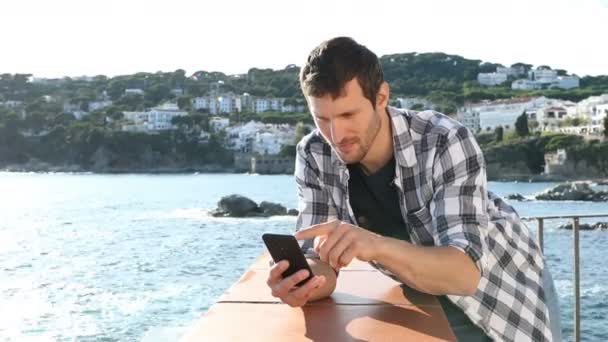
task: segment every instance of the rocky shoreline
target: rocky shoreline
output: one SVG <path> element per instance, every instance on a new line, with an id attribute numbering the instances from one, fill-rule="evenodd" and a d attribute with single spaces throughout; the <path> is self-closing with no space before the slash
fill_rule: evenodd
<path id="1" fill-rule="evenodd" d="M 25 163 L 0 166 L 0 172 L 71 173 L 117 174 L 175 174 L 200 173 L 242 173 L 234 167 L 228 167 L 216 164 L 194 165 L 163 165 L 155 166 L 117 167 L 104 165 L 102 166 L 94 165 L 91 167 L 86 167 L 76 164 L 67 164 L 57 165 L 35 159 L 32 159 Z M 599 185 L 608 185 L 608 177 L 594 178 L 583 175 L 579 178 L 570 178 L 559 175 L 547 175 L 541 174 L 537 175 L 522 173 L 504 173 L 499 176 L 488 174 L 488 181 L 509 182 L 589 182 L 597 183 Z"/>
<path id="2" fill-rule="evenodd" d="M 298 216 L 298 210 L 294 209 L 289 209 L 289 210 L 282 205 L 277 203 L 262 201 L 259 205 L 252 200 L 244 196 L 236 194 L 221 197 L 217 204 L 217 208 L 211 211 L 210 214 L 215 217 L 236 217 L 238 218 L 255 217 L 286 216 L 284 215 L 294 216 Z"/>
<path id="3" fill-rule="evenodd" d="M 86 168 L 80 165 L 73 164 L 55 165 L 49 163 L 36 160 L 31 160 L 23 164 L 11 164 L 0 168 L 0 172 L 55 173 L 83 173 L 106 174 L 175 174 L 200 173 L 243 173 L 238 171 L 233 167 L 227 167 L 219 165 L 196 165 L 180 166 L 172 165 L 149 167 L 96 167 Z M 511 175 L 503 175 L 500 177 L 488 177 L 488 181 L 509 182 L 568 182 L 573 181 L 592 182 L 602 185 L 608 185 L 608 177 L 596 178 L 582 177 L 578 179 L 567 178 L 559 175 L 534 175 L 515 174 Z M 290 175 L 292 173 L 284 173 Z"/>
<path id="4" fill-rule="evenodd" d="M 5 172 L 64 173 L 84 173 L 107 174 L 169 174 L 192 173 L 236 173 L 235 169 L 213 164 L 207 165 L 199 165 L 181 166 L 171 165 L 151 167 L 96 167 L 86 168 L 80 165 L 73 164 L 55 165 L 49 163 L 36 160 L 31 160 L 24 164 L 12 164 L 0 168 L 0 171 Z"/>

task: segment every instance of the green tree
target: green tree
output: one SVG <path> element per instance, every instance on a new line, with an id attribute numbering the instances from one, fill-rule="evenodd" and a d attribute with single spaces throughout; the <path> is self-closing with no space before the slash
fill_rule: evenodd
<path id="1" fill-rule="evenodd" d="M 495 141 L 498 142 L 502 142 L 503 140 L 503 138 L 504 130 L 502 126 L 497 126 L 494 131 L 495 135 Z"/>
<path id="2" fill-rule="evenodd" d="M 420 103 L 419 103 L 412 105 L 410 109 L 416 111 L 420 111 L 424 110 L 424 105 Z"/>
<path id="3" fill-rule="evenodd" d="M 185 110 L 190 111 L 192 108 L 192 104 L 191 100 L 192 100 L 190 96 L 184 95 L 186 96 L 180 96 L 177 100 L 177 104 L 180 110 Z"/>
<path id="4" fill-rule="evenodd" d="M 296 156 L 296 145 L 284 145 L 281 149 L 279 155 L 283 156 L 284 157 L 292 157 L 292 158 Z"/>
<path id="5" fill-rule="evenodd" d="M 606 117 L 605 115 L 603 122 L 604 136 L 608 138 L 608 114 Z"/>
<path id="6" fill-rule="evenodd" d="M 515 123 L 515 127 L 517 135 L 521 137 L 525 137 L 529 135 L 528 118 L 525 111 L 517 118 L 517 119 Z"/>
<path id="7" fill-rule="evenodd" d="M 296 144 L 305 136 L 310 133 L 310 130 L 308 126 L 306 126 L 303 122 L 299 122 L 296 124 L 295 131 L 295 140 L 294 138 Z"/>

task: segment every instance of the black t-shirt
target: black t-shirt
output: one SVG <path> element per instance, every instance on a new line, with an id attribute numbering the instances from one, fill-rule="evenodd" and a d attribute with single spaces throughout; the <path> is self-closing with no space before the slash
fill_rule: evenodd
<path id="1" fill-rule="evenodd" d="M 397 190 L 393 183 L 395 176 L 395 161 L 394 156 L 389 162 L 374 174 L 366 175 L 361 165 L 357 164 L 348 165 L 349 173 L 349 200 L 359 226 L 368 230 L 384 236 L 410 241 L 406 223 L 401 213 L 400 204 Z M 436 296 L 439 301 L 458 340 L 467 341 L 485 341 L 490 340 L 481 329 L 473 324 L 460 308 L 455 305 L 445 296 Z"/>
<path id="2" fill-rule="evenodd" d="M 381 235 L 409 241 L 409 236 L 401 213 L 399 200 L 397 191 L 393 183 L 395 175 L 395 160 L 393 157 L 387 164 L 375 173 L 367 176 L 360 164 L 348 165 L 349 173 L 349 191 L 350 203 L 359 226 Z"/>

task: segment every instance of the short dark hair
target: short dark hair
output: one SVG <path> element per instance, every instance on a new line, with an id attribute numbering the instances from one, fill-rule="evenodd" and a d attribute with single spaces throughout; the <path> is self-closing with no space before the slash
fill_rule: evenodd
<path id="1" fill-rule="evenodd" d="M 384 80 L 382 68 L 377 56 L 369 49 L 348 37 L 338 37 L 323 42 L 311 51 L 304 66 L 300 72 L 300 86 L 305 96 L 321 97 L 329 94 L 335 99 L 341 96 L 346 83 L 356 78 L 365 96 L 375 109 L 377 94 Z"/>

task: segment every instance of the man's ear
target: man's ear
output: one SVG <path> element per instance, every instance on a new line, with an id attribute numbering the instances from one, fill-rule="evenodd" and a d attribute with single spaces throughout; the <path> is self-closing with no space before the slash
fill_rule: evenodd
<path id="1" fill-rule="evenodd" d="M 376 108 L 385 108 L 388 104 L 390 92 L 390 89 L 388 83 L 384 81 L 381 85 L 377 94 L 376 99 Z"/>

